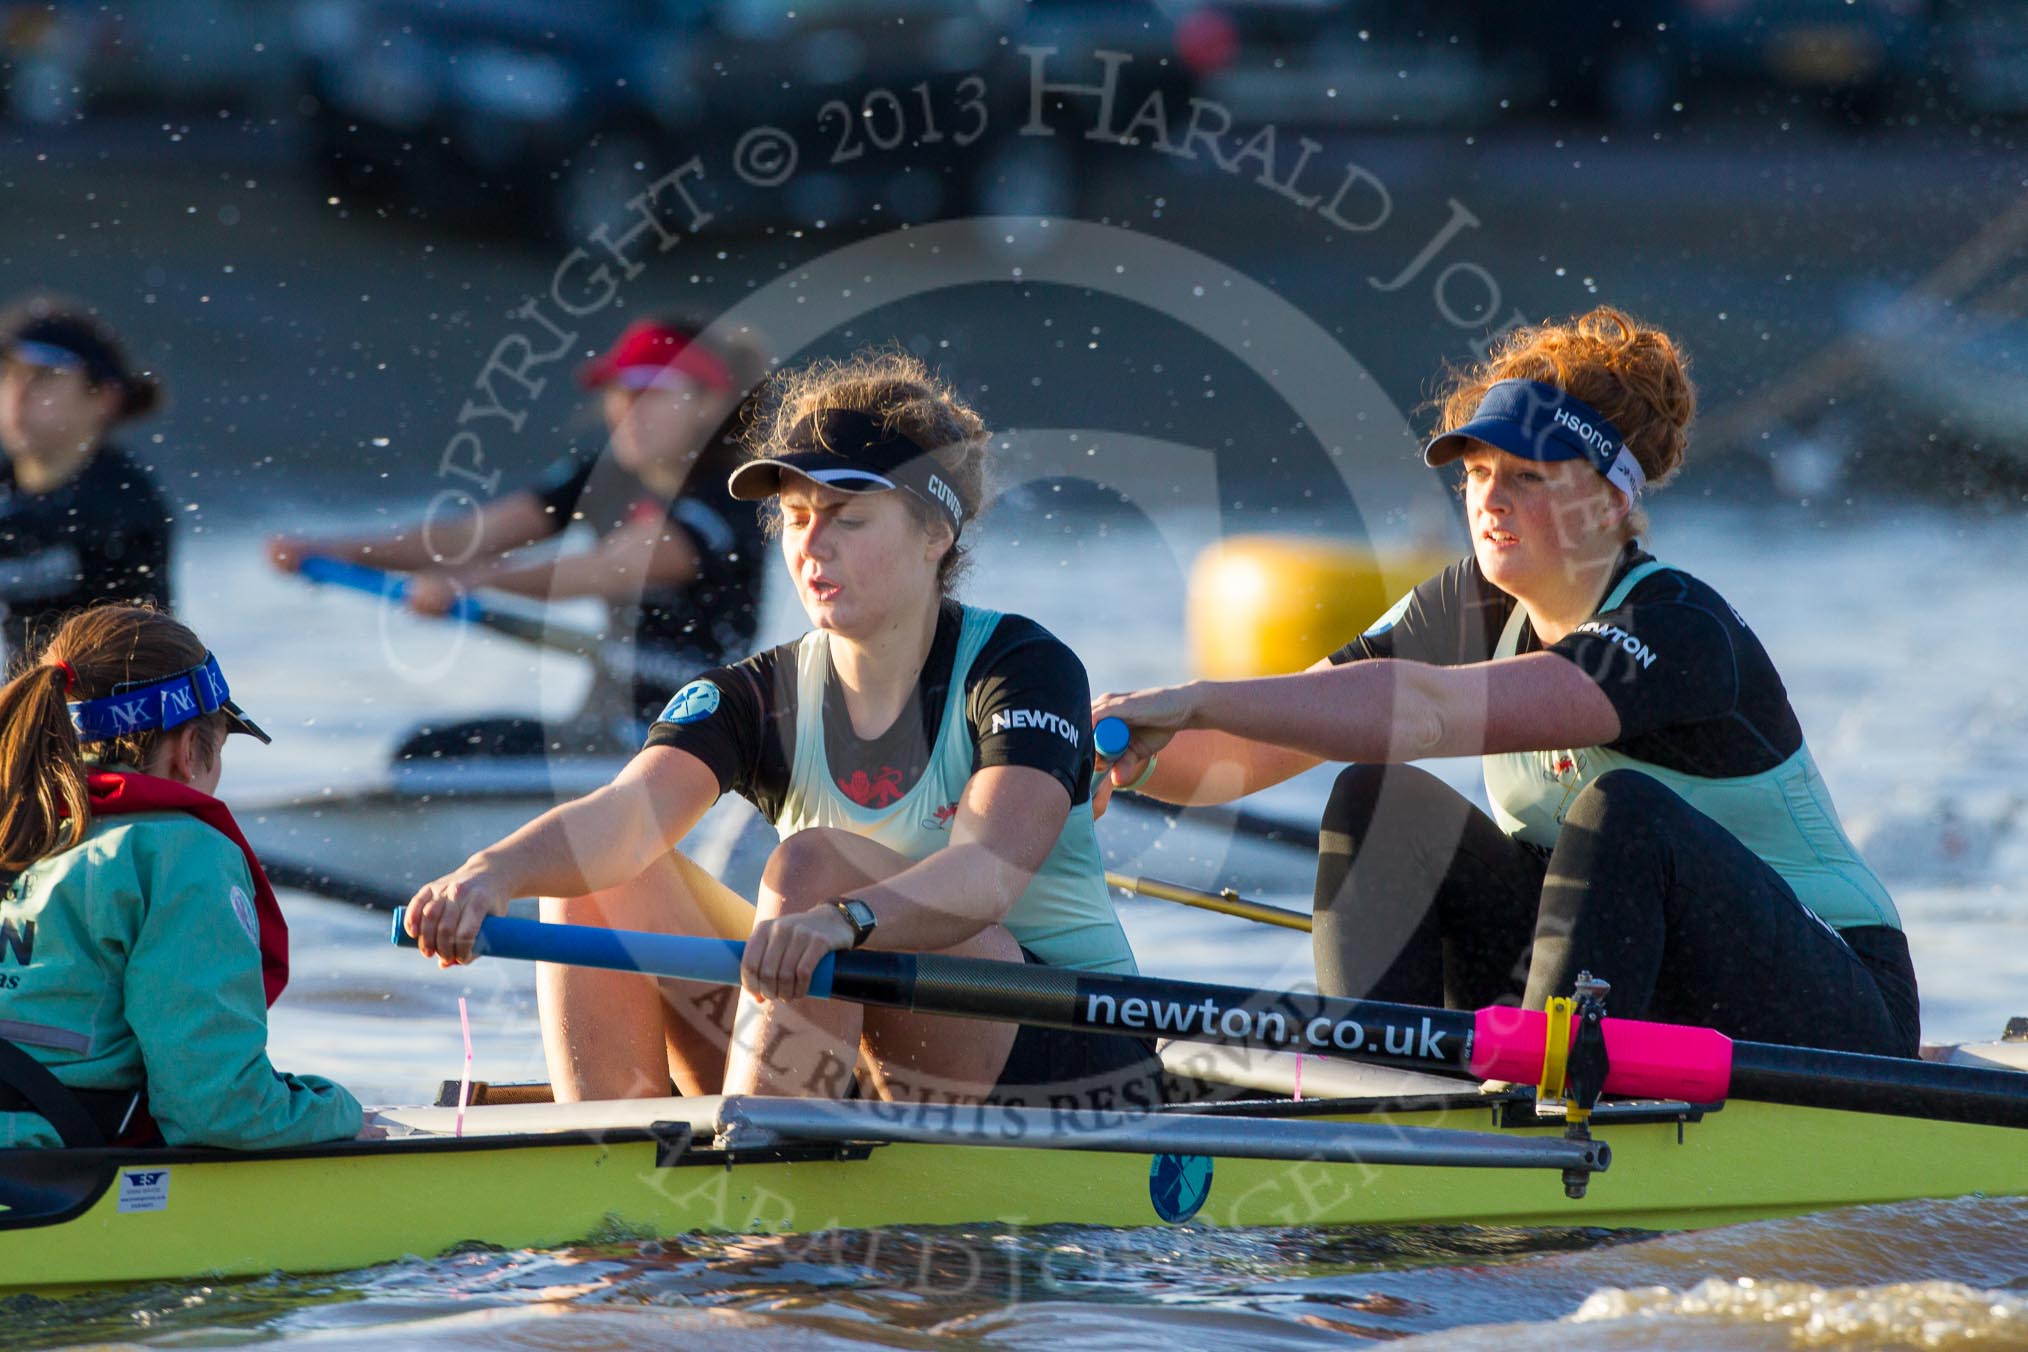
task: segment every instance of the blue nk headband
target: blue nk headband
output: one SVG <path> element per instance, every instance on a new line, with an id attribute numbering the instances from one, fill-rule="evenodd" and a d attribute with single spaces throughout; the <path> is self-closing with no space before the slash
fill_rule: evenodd
<path id="1" fill-rule="evenodd" d="M 1471 441 L 1479 441 L 1517 456 L 1539 462 L 1585 459 L 1632 504 L 1645 485 L 1645 474 L 1617 428 L 1597 410 L 1546 382 L 1512 379 L 1496 382 L 1487 389 L 1470 421 L 1431 440 L 1425 451 L 1425 463 L 1440 466 L 1465 455 Z"/>
<path id="2" fill-rule="evenodd" d="M 270 739 L 231 702 L 229 688 L 214 655 L 207 653 L 203 663 L 158 681 L 122 688 L 103 698 L 67 702 L 71 722 L 81 742 L 101 741 L 150 730 L 170 730 L 201 716 L 222 710 L 227 714 L 233 731 L 245 731 L 265 742 Z"/>

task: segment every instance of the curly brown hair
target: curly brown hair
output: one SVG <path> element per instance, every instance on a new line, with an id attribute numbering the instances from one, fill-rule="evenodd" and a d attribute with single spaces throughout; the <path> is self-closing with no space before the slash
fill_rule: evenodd
<path id="1" fill-rule="evenodd" d="M 1675 475 L 1685 459 L 1696 402 L 1687 353 L 1668 334 L 1608 305 L 1568 319 L 1518 327 L 1500 336 L 1481 363 L 1448 371 L 1435 404 L 1440 410 L 1437 435 L 1467 423 L 1490 385 L 1509 379 L 1533 380 L 1553 385 L 1598 410 L 1620 431 L 1644 472 L 1649 490 L 1664 487 Z M 1630 538 L 1647 528 L 1644 514 L 1635 509 L 1627 518 L 1626 533 Z"/>
<path id="2" fill-rule="evenodd" d="M 748 438 L 748 454 L 757 460 L 784 454 L 791 431 L 806 417 L 833 411 L 854 411 L 881 419 L 885 431 L 898 432 L 931 454 L 941 475 L 957 490 L 965 512 L 961 528 L 977 518 L 985 497 L 985 463 L 989 433 L 983 420 L 950 384 L 919 359 L 896 346 L 864 349 L 842 360 L 826 359 L 775 375 Z M 969 545 L 957 538 L 939 562 L 938 583 L 947 596 L 962 576 L 969 562 Z M 949 523 L 942 510 L 904 491 L 900 496 L 926 533 Z M 771 500 L 764 509 L 770 536 L 780 532 L 780 513 Z"/>

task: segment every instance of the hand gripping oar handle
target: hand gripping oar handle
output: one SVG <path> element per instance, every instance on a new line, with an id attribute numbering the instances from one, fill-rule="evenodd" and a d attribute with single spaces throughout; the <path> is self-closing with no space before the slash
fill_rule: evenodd
<path id="1" fill-rule="evenodd" d="M 1239 810 L 1219 808 L 1182 808 L 1152 800 L 1127 796 L 1113 801 L 1131 809 L 1158 813 L 1172 821 L 1182 817 L 1210 824 L 1224 824 L 1236 834 L 1278 844 L 1284 844 L 1316 852 L 1319 843 L 1317 829 L 1305 824 Z M 1095 777 L 1127 750 L 1131 739 L 1131 730 L 1125 721 L 1115 716 L 1099 719 L 1094 728 L 1094 744 L 1097 761 L 1104 763 L 1095 769 Z"/>
<path id="2" fill-rule="evenodd" d="M 675 977 L 722 985 L 739 985 L 743 942 L 535 921 L 498 915 L 485 920 L 473 948 L 475 956 L 491 956 Z M 406 906 L 396 906 L 392 913 L 391 937 L 398 946 L 415 947 L 417 941 L 404 930 Z M 821 999 L 831 996 L 831 957 L 820 961 L 810 992 Z"/>
<path id="3" fill-rule="evenodd" d="M 606 663 L 606 656 L 600 636 L 566 627 L 552 625 L 541 618 L 491 607 L 478 596 L 466 594 L 455 601 L 444 617 L 472 623 L 541 647 Z M 308 556 L 301 560 L 298 572 L 312 583 L 336 586 L 398 602 L 405 600 L 409 586 L 409 578 L 369 566 L 322 556 Z"/>
<path id="4" fill-rule="evenodd" d="M 299 575 L 316 584 L 336 586 L 395 601 L 405 601 L 409 584 L 407 577 L 353 562 L 315 555 L 302 558 L 298 568 Z M 476 598 L 468 595 L 459 598 L 447 614 L 452 618 L 481 623 L 486 615 L 485 606 Z"/>
<path id="5" fill-rule="evenodd" d="M 1108 762 L 1116 760 L 1127 750 L 1131 737 L 1129 725 L 1119 717 L 1109 716 L 1099 720 L 1094 727 L 1094 747 L 1098 759 Z"/>
<path id="6" fill-rule="evenodd" d="M 1073 1030 L 1296 1051 L 1464 1077 L 1534 1081 L 1544 1066 L 1549 1016 L 1500 1006 L 1472 1012 L 943 956 L 857 950 L 833 954 L 819 964 L 812 990 L 859 1003 Z M 1611 1062 L 1603 1088 L 1614 1095 L 1711 1103 L 1736 1095 L 1769 1102 L 2028 1127 L 2028 1074 L 1735 1041 L 1711 1030 L 1606 1017 L 1602 1027 Z M 491 917 L 482 924 L 479 951 L 499 956 L 579 964 L 729 985 L 738 983 L 743 943 Z M 392 916 L 395 940 L 410 944 L 399 909 Z"/>

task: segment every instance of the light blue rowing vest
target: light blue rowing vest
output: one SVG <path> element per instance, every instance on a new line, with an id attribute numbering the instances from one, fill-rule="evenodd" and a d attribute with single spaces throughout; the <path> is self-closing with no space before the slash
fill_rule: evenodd
<path id="1" fill-rule="evenodd" d="M 878 842 L 915 861 L 948 845 L 958 802 L 973 772 L 974 750 L 964 714 L 966 680 L 972 664 L 1001 619 L 1000 613 L 966 607 L 936 741 L 921 779 L 894 803 L 876 809 L 853 802 L 837 786 L 825 753 L 825 693 L 831 672 L 828 632 L 814 629 L 798 645 L 797 735 L 788 788 L 776 827 L 782 838 L 813 826 L 842 829 Z M 1052 966 L 1130 974 L 1138 970 L 1108 893 L 1090 807 L 1073 807 L 1053 850 L 1003 922 L 1016 940 Z"/>
<path id="2" fill-rule="evenodd" d="M 1706 778 L 1659 766 L 1603 747 L 1498 754 L 1481 757 L 1487 792 L 1497 822 L 1508 835 L 1545 849 L 1553 848 L 1570 805 L 1585 786 L 1612 769 L 1629 768 L 1654 778 L 1732 834 L 1784 878 L 1807 908 L 1834 928 L 1880 925 L 1900 928 L 1899 915 L 1883 884 L 1861 858 L 1843 829 L 1826 786 L 1805 742 L 1788 759 L 1768 771 L 1742 777 Z M 1632 569 L 1600 604 L 1600 613 L 1619 607 L 1637 583 L 1667 566 L 1652 560 Z M 1517 603 L 1500 637 L 1495 658 L 1515 656 L 1527 611 Z"/>

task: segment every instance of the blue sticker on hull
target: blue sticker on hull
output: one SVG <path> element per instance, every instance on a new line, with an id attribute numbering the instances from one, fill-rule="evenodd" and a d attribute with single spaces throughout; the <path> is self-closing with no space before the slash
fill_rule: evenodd
<path id="1" fill-rule="evenodd" d="M 1213 1176 L 1213 1160 L 1207 1156 L 1163 1154 L 1153 1156 L 1149 1176 L 1150 1199 L 1156 1212 L 1163 1221 L 1174 1224 L 1186 1223 L 1198 1213 L 1210 1193 Z"/>

